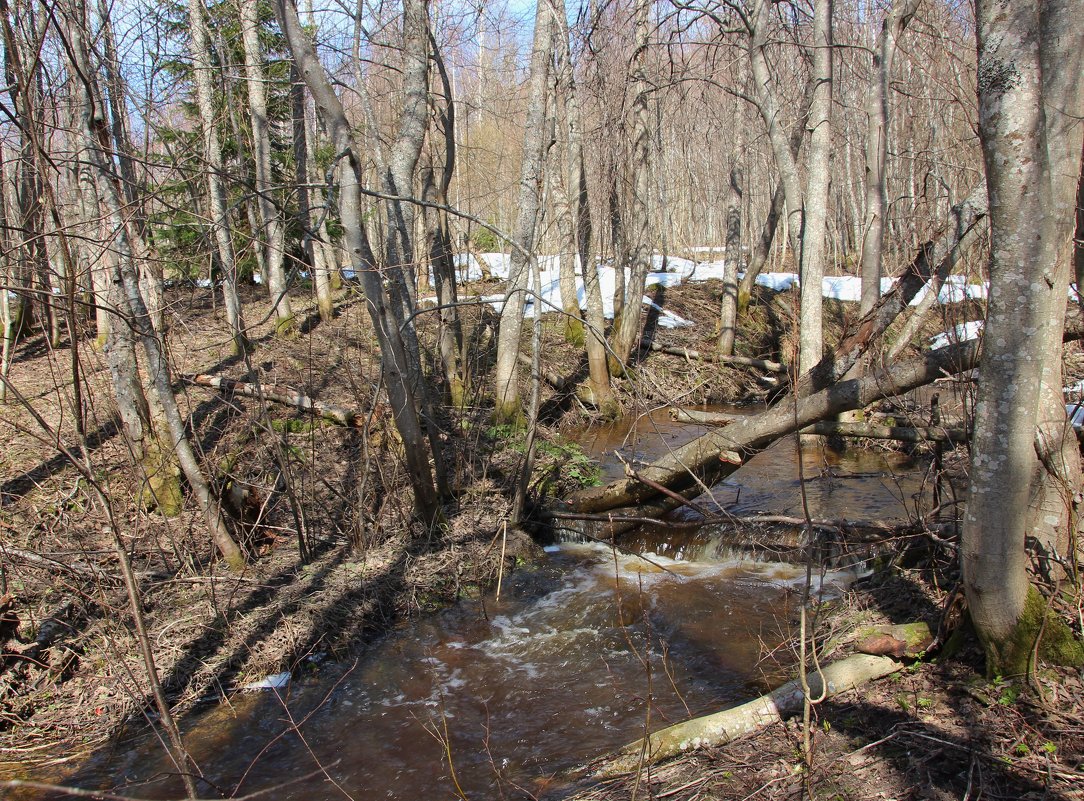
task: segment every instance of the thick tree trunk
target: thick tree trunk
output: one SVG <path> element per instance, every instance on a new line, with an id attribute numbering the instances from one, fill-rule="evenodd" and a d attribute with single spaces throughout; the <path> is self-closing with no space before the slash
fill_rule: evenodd
<path id="1" fill-rule="evenodd" d="M 292 335 L 294 331 L 293 315 L 287 290 L 284 266 L 284 247 L 285 227 L 282 215 L 274 200 L 271 158 L 271 144 L 265 71 L 263 67 L 263 55 L 259 40 L 259 23 L 258 0 L 240 0 L 240 19 L 244 56 L 244 68 L 253 145 L 253 157 L 255 168 L 255 184 L 260 225 L 257 245 L 264 253 L 268 287 L 274 312 L 276 333 L 280 335 Z M 205 123 L 211 119 L 204 116 Z"/>
<path id="2" fill-rule="evenodd" d="M 203 154 L 207 164 L 205 175 L 211 215 L 211 223 L 223 277 L 222 288 L 227 320 L 232 333 L 234 355 L 241 353 L 248 347 L 237 289 L 236 262 L 228 213 L 221 146 L 214 112 L 211 76 L 210 42 L 206 22 L 203 0 L 189 0 L 189 21 L 191 37 L 194 79 L 203 140 Z"/>
<path id="3" fill-rule="evenodd" d="M 537 5 L 527 102 L 527 121 L 523 144 L 519 191 L 519 212 L 507 290 L 499 326 L 497 358 L 495 370 L 495 421 L 515 423 L 522 420 L 517 357 L 519 351 L 530 270 L 537 269 L 534 253 L 541 190 L 546 109 L 546 88 L 548 82 L 554 12 L 548 0 L 542 0 Z M 539 311 L 540 299 L 535 299 L 535 307 Z"/>
<path id="4" fill-rule="evenodd" d="M 1037 5 L 1019 0 L 993 3 L 981 0 L 977 6 L 979 125 L 990 203 L 991 239 L 990 288 L 972 453 L 971 486 L 961 541 L 962 571 L 969 612 L 986 652 L 988 673 L 1011 676 L 1030 671 L 1037 640 L 1056 627 L 1044 619 L 1044 605 L 1029 584 L 1024 539 L 1031 522 L 1030 506 L 1038 486 L 1048 479 L 1036 448 L 1040 422 L 1047 422 L 1044 384 L 1060 377 L 1060 349 L 1070 262 L 1071 216 L 1057 211 L 1071 208 L 1076 174 L 1065 169 L 1081 148 L 1081 41 L 1076 27 L 1077 9 L 1072 0 L 1063 0 Z M 1080 486 L 1064 486 L 1065 498 L 1073 498 Z M 1048 452 L 1065 453 L 1055 445 Z"/>

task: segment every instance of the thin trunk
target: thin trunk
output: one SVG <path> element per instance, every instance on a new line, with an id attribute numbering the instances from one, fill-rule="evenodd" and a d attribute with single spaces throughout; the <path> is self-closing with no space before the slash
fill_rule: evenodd
<path id="1" fill-rule="evenodd" d="M 740 282 L 738 290 L 739 308 L 744 308 L 751 297 L 756 280 L 763 270 L 769 259 L 781 216 L 785 208 L 785 197 L 782 184 L 778 184 L 775 190 L 756 245 L 751 254 L 747 268 Z"/>
<path id="2" fill-rule="evenodd" d="M 500 422 L 518 423 L 523 421 L 520 397 L 517 357 L 519 353 L 525 302 L 531 269 L 538 269 L 535 256 L 536 236 L 543 176 L 546 103 L 554 13 L 548 1 L 544 0 L 537 5 L 527 101 L 527 119 L 523 142 L 521 170 L 519 182 L 519 213 L 518 217 L 505 302 L 501 314 L 495 375 L 495 419 Z M 539 298 L 534 307 L 539 311 Z"/>
<path id="3" fill-rule="evenodd" d="M 611 375 L 616 377 L 625 375 L 635 346 L 640 341 L 640 321 L 642 313 L 642 300 L 652 256 L 650 229 L 652 141 L 648 96 L 650 89 L 647 80 L 645 64 L 647 53 L 650 17 L 650 3 L 646 0 L 638 0 L 636 5 L 635 35 L 636 51 L 633 57 L 631 74 L 633 86 L 632 119 L 633 149 L 631 157 L 631 191 L 627 213 L 626 248 L 615 269 L 622 271 L 627 267 L 629 273 L 620 315 L 616 310 L 608 362 Z"/>
<path id="4" fill-rule="evenodd" d="M 309 168 L 310 148 L 306 119 L 307 103 L 304 84 L 297 72 L 296 65 L 291 64 L 291 81 L 290 85 L 293 135 L 293 150 L 296 169 L 296 180 L 298 203 L 297 222 L 302 234 L 302 246 L 306 262 L 313 275 L 319 314 L 324 323 L 332 320 L 334 311 L 331 290 L 330 272 L 321 243 L 314 242 L 310 204 Z"/>
<path id="5" fill-rule="evenodd" d="M 740 165 L 736 164 L 731 167 L 727 200 L 726 239 L 723 285 L 723 294 L 721 303 L 720 330 L 717 348 L 720 355 L 728 356 L 733 355 L 738 311 L 738 274 L 741 257 L 740 249 L 741 241 L 741 206 L 743 190 L 743 171 Z"/>
<path id="6" fill-rule="evenodd" d="M 801 238 L 800 265 L 801 291 L 799 373 L 807 372 L 822 359 L 824 346 L 822 306 L 828 207 L 831 173 L 832 140 L 831 117 L 833 97 L 833 41 L 832 26 L 833 0 L 815 0 L 813 28 L 813 64 L 814 84 L 809 123 L 810 143 L 807 164 L 807 189 L 804 201 L 804 217 Z"/>
<path id="7" fill-rule="evenodd" d="M 873 308 L 880 296 L 880 286 L 883 269 L 884 218 L 886 203 L 886 188 L 885 167 L 890 116 L 889 91 L 898 40 L 917 10 L 920 0 L 896 0 L 883 22 L 873 50 L 873 62 L 867 97 L 866 112 L 868 123 L 865 159 L 865 193 L 866 197 L 864 233 L 861 258 L 862 285 L 860 314 L 864 314 Z"/>
<path id="8" fill-rule="evenodd" d="M 981 237 L 986 227 L 979 223 L 985 219 L 988 205 L 985 181 L 981 181 L 965 200 L 953 207 L 952 213 L 954 225 L 943 233 L 932 245 L 931 260 L 936 266 L 925 296 L 912 310 L 888 352 L 887 359 L 890 363 L 898 358 L 917 336 L 931 313 L 937 306 L 942 287 L 957 263 Z"/>
<path id="9" fill-rule="evenodd" d="M 291 336 L 295 328 L 284 268 L 284 240 L 285 228 L 283 216 L 274 202 L 270 131 L 263 55 L 259 40 L 258 0 L 239 0 L 242 37 L 249 112 L 253 143 L 253 158 L 255 166 L 255 185 L 260 224 L 257 246 L 263 250 L 267 282 L 274 313 L 276 334 Z"/>
<path id="10" fill-rule="evenodd" d="M 565 5 L 561 2 L 554 5 L 557 27 L 557 47 L 562 63 L 561 97 L 556 110 L 563 112 L 565 155 L 564 187 L 567 194 L 567 204 L 572 216 L 575 247 L 574 259 L 578 261 L 583 281 L 585 296 L 583 322 L 588 363 L 588 381 L 580 394 L 584 401 L 598 408 L 602 417 L 616 417 L 621 412 L 613 393 L 607 364 L 604 309 L 597 263 L 591 251 L 592 227 L 584 153 L 582 112 L 571 55 L 570 36 Z"/>
<path id="11" fill-rule="evenodd" d="M 294 0 L 275 0 L 274 10 L 300 73 L 308 86 L 336 151 L 344 154 L 345 162 L 341 171 L 339 199 L 345 246 L 350 255 L 352 266 L 360 279 L 381 352 L 382 370 L 396 425 L 402 439 L 418 517 L 429 525 L 438 523 L 441 515 L 425 440 L 417 410 L 412 385 L 406 372 L 407 357 L 395 317 L 389 309 L 380 272 L 377 268 L 363 222 L 360 186 L 363 161 L 344 109 L 336 94 L 312 44 L 302 29 Z"/>
<path id="12" fill-rule="evenodd" d="M 223 277 L 222 290 L 227 319 L 233 340 L 233 351 L 236 356 L 250 346 L 245 333 L 237 284 L 236 261 L 228 213 L 222 153 L 214 111 L 212 93 L 210 43 L 207 28 L 203 0 L 189 0 L 188 8 L 192 50 L 194 80 L 203 139 L 203 154 L 207 164 L 206 181 L 213 230 Z"/>
<path id="13" fill-rule="evenodd" d="M 424 213 L 430 249 L 430 259 L 440 312 L 438 337 L 442 363 L 451 401 L 454 407 L 462 408 L 467 401 L 468 387 L 467 364 L 458 309 L 458 295 L 452 241 L 446 212 L 427 206 Z M 440 75 L 445 104 L 438 112 L 438 119 L 444 142 L 444 162 L 439 183 L 434 178 L 432 170 L 428 171 L 424 182 L 426 199 L 448 205 L 448 191 L 455 172 L 458 152 L 456 145 L 456 105 L 452 84 L 440 50 L 433 44 L 433 59 Z"/>
<path id="14" fill-rule="evenodd" d="M 126 318 L 126 324 L 113 326 L 114 330 L 128 327 L 142 346 L 151 397 L 152 416 L 160 419 L 169 442 L 157 446 L 154 453 L 146 457 L 155 463 L 148 466 L 148 476 L 172 471 L 172 459 L 176 458 L 201 509 L 216 546 L 232 568 L 240 567 L 243 562 L 242 552 L 226 527 L 221 508 L 201 471 L 189 441 L 171 385 L 170 372 L 159 337 L 153 326 L 140 286 L 131 242 L 134 235 L 121 212 L 122 200 L 118 184 L 109 167 L 109 135 L 103 119 L 94 112 L 103 106 L 96 97 L 84 28 L 85 18 L 81 14 L 73 19 L 71 56 L 75 73 L 79 76 L 82 110 L 81 134 L 83 148 L 93 174 L 103 218 L 113 237 L 110 249 L 116 252 L 117 266 L 112 279 L 118 290 L 118 309 Z"/>

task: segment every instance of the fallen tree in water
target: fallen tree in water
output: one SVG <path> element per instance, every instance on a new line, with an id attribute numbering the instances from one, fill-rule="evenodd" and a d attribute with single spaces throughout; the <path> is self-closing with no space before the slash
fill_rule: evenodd
<path id="1" fill-rule="evenodd" d="M 616 515 L 647 517 L 660 515 L 680 505 L 679 500 L 660 491 L 659 487 L 686 498 L 700 494 L 707 487 L 732 473 L 751 457 L 781 437 L 846 411 L 863 408 L 880 399 L 901 394 L 944 377 L 972 369 L 977 362 L 978 342 L 971 341 L 942 348 L 915 359 L 875 370 L 860 378 L 837 382 L 828 388 L 804 397 L 790 396 L 762 413 L 738 420 L 725 428 L 714 430 L 672 451 L 652 464 L 639 469 L 635 477 L 621 479 L 604 486 L 589 488 L 574 493 L 553 511 L 593 513 L 612 513 Z M 623 530 L 615 525 L 609 533 Z"/>
<path id="2" fill-rule="evenodd" d="M 949 428 L 942 426 L 901 426 L 862 422 L 821 421 L 803 428 L 800 433 L 839 437 L 878 439 L 912 443 L 923 442 L 937 442 L 951 444 L 966 442 L 970 434 L 962 428 Z M 675 421 L 689 424 L 727 426 L 745 416 L 728 413 L 685 409 L 672 409 L 670 414 Z"/>

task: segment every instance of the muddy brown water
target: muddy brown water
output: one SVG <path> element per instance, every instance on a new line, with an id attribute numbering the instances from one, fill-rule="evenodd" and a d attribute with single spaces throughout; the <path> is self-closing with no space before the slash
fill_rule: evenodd
<path id="1" fill-rule="evenodd" d="M 543 565 L 514 574 L 499 597 L 465 603 L 402 627 L 348 664 L 301 664 L 286 688 L 239 694 L 190 719 L 185 726 L 185 743 L 208 780 L 200 794 L 242 794 L 275 786 L 269 797 L 279 799 L 499 799 L 539 792 L 548 776 L 627 743 L 652 728 L 742 700 L 780 678 L 767 653 L 788 637 L 804 572 L 799 566 L 750 560 L 739 552 L 706 546 L 702 531 L 660 526 L 638 544 L 653 549 L 647 560 L 592 544 L 567 543 L 550 548 Z M 917 468 L 903 457 L 865 454 L 838 456 L 818 450 L 803 453 L 812 514 L 827 517 L 905 517 L 917 484 Z M 148 798 L 182 798 L 182 788 L 156 740 L 146 737 L 119 743 L 61 781 Z M 713 490 L 714 503 L 733 512 L 800 513 L 795 446 L 784 443 L 766 451 Z M 647 459 L 698 434 L 700 427 L 676 424 L 661 412 L 642 416 L 635 424 L 569 432 L 590 454 L 602 457 L 605 476 L 619 475 L 621 467 L 611 453 L 618 448 L 627 459 Z M 854 575 L 838 570 L 823 577 L 824 592 L 838 592 Z"/>

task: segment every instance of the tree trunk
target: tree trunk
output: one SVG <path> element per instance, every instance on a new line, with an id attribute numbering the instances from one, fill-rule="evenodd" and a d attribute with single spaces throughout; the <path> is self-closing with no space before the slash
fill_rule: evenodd
<path id="1" fill-rule="evenodd" d="M 644 479 L 678 493 L 700 494 L 704 484 L 708 486 L 735 471 L 747 459 L 781 437 L 810 424 L 848 410 L 862 408 L 882 398 L 895 396 L 931 382 L 947 373 L 954 374 L 974 367 L 978 346 L 972 341 L 933 351 L 921 358 L 896 364 L 889 368 L 873 371 L 863 378 L 839 382 L 806 397 L 789 396 L 763 413 L 738 420 L 725 428 L 708 432 L 638 471 L 639 478 L 621 479 L 603 487 L 589 488 L 573 493 L 562 507 L 581 512 L 601 512 L 650 503 L 661 491 L 640 479 Z M 652 514 L 677 505 L 664 503 L 647 514 Z"/>
<path id="2" fill-rule="evenodd" d="M 245 332 L 237 286 L 236 262 L 228 213 L 221 146 L 214 112 L 211 79 L 210 45 L 203 0 L 189 0 L 189 22 L 191 34 L 194 79 L 203 140 L 203 154 L 207 163 L 206 180 L 209 203 L 212 218 L 211 222 L 223 276 L 222 288 L 227 320 L 232 334 L 234 355 L 242 353 L 249 345 Z"/>
<path id="3" fill-rule="evenodd" d="M 118 185 L 109 165 L 109 135 L 103 119 L 94 115 L 102 106 L 91 78 L 94 74 L 89 64 L 89 51 L 84 28 L 85 18 L 78 14 L 71 16 L 72 48 L 70 54 L 73 70 L 80 78 L 79 90 L 82 109 L 80 137 L 93 174 L 103 219 L 114 236 L 110 245 L 116 256 L 116 267 L 113 277 L 119 313 L 124 317 L 125 325 L 114 325 L 114 329 L 129 328 L 142 347 L 151 397 L 152 418 L 158 417 L 162 422 L 167 442 L 156 445 L 154 453 L 144 455 L 148 476 L 162 476 L 162 471 L 172 472 L 173 458 L 177 460 L 201 509 L 215 544 L 230 566 L 236 569 L 244 563 L 241 550 L 227 529 L 221 509 L 198 465 L 172 390 L 169 367 L 142 295 L 131 243 L 133 235 L 121 212 L 122 201 Z M 157 501 L 162 502 L 165 490 L 155 487 Z"/>
<path id="4" fill-rule="evenodd" d="M 467 356 L 464 352 L 462 329 L 458 308 L 458 292 L 451 233 L 449 229 L 447 212 L 427 205 L 423 212 L 429 240 L 430 258 L 440 314 L 438 338 L 444 374 L 449 390 L 449 398 L 455 408 L 462 408 L 466 403 L 468 391 Z M 423 181 L 425 200 L 448 206 L 448 191 L 455 173 L 458 151 L 456 145 L 456 104 L 451 80 L 439 48 L 433 44 L 433 59 L 440 75 L 445 104 L 438 112 L 438 122 L 443 135 L 444 159 L 439 182 L 435 181 L 434 170 L 429 168 Z"/>
<path id="5" fill-rule="evenodd" d="M 257 246 L 263 250 L 268 287 L 274 312 L 276 334 L 291 336 L 295 328 L 284 268 L 284 245 L 285 227 L 282 215 L 274 202 L 272 184 L 271 147 L 265 71 L 263 67 L 263 56 L 259 41 L 259 25 L 258 0 L 239 0 L 241 29 L 244 55 L 244 66 L 253 144 L 253 157 L 255 168 L 255 185 L 260 225 Z M 212 118 L 204 117 L 205 124 Z"/>
<path id="6" fill-rule="evenodd" d="M 546 89 L 548 81 L 554 12 L 548 0 L 542 0 L 537 6 L 527 101 L 527 121 L 523 144 L 519 191 L 519 213 L 516 230 L 505 302 L 501 313 L 495 374 L 495 401 L 494 420 L 505 423 L 517 423 L 522 421 L 517 358 L 519 351 L 530 269 L 538 269 L 534 252 L 541 190 L 546 109 Z M 540 313 L 540 299 L 535 299 L 535 309 Z"/>
<path id="7" fill-rule="evenodd" d="M 275 0 L 274 10 L 298 69 L 309 88 L 336 152 L 344 154 L 345 163 L 340 173 L 340 210 L 345 246 L 350 255 L 353 268 L 360 279 L 381 352 L 382 369 L 397 429 L 403 442 L 408 471 L 414 494 L 416 515 L 427 524 L 438 524 L 441 515 L 425 440 L 417 410 L 413 388 L 407 372 L 407 356 L 395 316 L 389 308 L 381 274 L 377 268 L 364 226 L 360 191 L 362 164 L 358 143 L 354 140 L 349 121 L 312 44 L 302 29 L 294 0 Z"/>
<path id="8" fill-rule="evenodd" d="M 707 747 L 721 747 L 740 737 L 754 732 L 778 722 L 802 709 L 806 697 L 827 698 L 850 690 L 903 669 L 904 663 L 886 656 L 855 654 L 811 673 L 803 680 L 795 679 L 759 698 L 729 709 L 685 721 L 652 733 L 648 737 L 625 746 L 590 776 L 593 781 L 611 778 L 681 754 Z"/>
<path id="9" fill-rule="evenodd" d="M 989 674 L 1012 675 L 1030 672 L 1039 634 L 1046 640 L 1057 627 L 1046 619 L 1045 606 L 1028 581 L 1024 541 L 1031 524 L 1029 506 L 1046 470 L 1036 451 L 1038 424 L 1046 421 L 1044 384 L 1060 374 L 1060 349 L 1070 262 L 1071 216 L 1075 175 L 1064 168 L 1081 149 L 1081 41 L 1076 25 L 1077 9 L 1071 0 L 1036 5 L 1018 0 L 993 3 L 982 0 L 977 5 L 979 128 L 989 193 L 991 230 L 990 289 L 972 449 L 971 488 L 962 532 L 961 561 L 969 612 L 985 651 Z M 1079 486 L 1062 488 L 1072 498 Z"/>
<path id="10" fill-rule="evenodd" d="M 556 108 L 564 113 L 565 153 L 566 173 L 564 187 L 568 195 L 567 202 L 574 221 L 575 251 L 583 281 L 585 293 L 583 321 L 588 367 L 588 379 L 581 393 L 582 399 L 599 410 L 602 417 L 617 417 L 620 411 L 611 387 L 606 353 L 605 318 L 597 263 L 592 252 L 592 221 L 589 201 L 583 141 L 583 125 L 580 101 L 570 47 L 570 34 L 564 2 L 554 3 L 557 28 L 557 47 L 564 63 L 560 87 L 563 91 Z"/>
<path id="11" fill-rule="evenodd" d="M 554 207 L 560 235 L 560 285 L 566 342 L 581 347 L 585 345 L 585 331 L 577 291 L 577 264 L 580 258 L 582 225 L 586 222 L 589 237 L 589 211 L 585 221 L 581 216 L 584 206 L 581 190 L 582 145 L 579 129 L 580 121 L 564 0 L 553 0 L 556 22 L 554 29 L 554 51 L 556 62 L 556 80 L 551 84 L 553 115 L 555 119 L 557 146 L 553 151 L 555 196 Z M 585 241 L 583 251 L 589 249 Z"/>
<path id="12" fill-rule="evenodd" d="M 863 316 L 879 301 L 882 271 L 886 183 L 885 169 L 888 129 L 890 116 L 889 89 L 898 40 L 918 8 L 920 0 L 895 0 L 883 22 L 873 50 L 873 62 L 866 104 L 867 127 L 865 179 L 866 199 L 864 233 L 861 257 L 862 286 L 860 312 Z"/>
<path id="13" fill-rule="evenodd" d="M 293 134 L 293 148 L 298 201 L 297 222 L 302 234 L 302 246 L 306 261 L 313 275 L 318 309 L 321 320 L 328 323 L 333 317 L 333 306 L 329 265 L 326 260 L 322 242 L 316 241 L 318 237 L 312 228 L 310 173 L 310 143 L 307 118 L 307 101 L 304 84 L 297 72 L 296 65 L 291 64 L 290 79 L 291 110 Z"/>
<path id="14" fill-rule="evenodd" d="M 800 266 L 801 288 L 799 374 L 807 372 L 822 360 L 824 344 L 822 308 L 828 209 L 831 171 L 833 80 L 833 39 L 832 28 L 833 0 L 815 0 L 813 26 L 813 64 L 814 84 L 809 123 L 810 141 L 807 165 L 807 189 L 804 201 L 804 217 L 801 236 Z"/>
<path id="15" fill-rule="evenodd" d="M 723 283 L 723 294 L 721 303 L 720 332 L 717 347 L 719 354 L 723 356 L 733 356 L 737 321 L 738 305 L 738 274 L 741 257 L 740 249 L 741 239 L 741 211 L 743 172 L 741 167 L 736 164 L 731 169 L 729 183 L 727 204 L 725 261 Z"/>
<path id="16" fill-rule="evenodd" d="M 632 60 L 631 76 L 633 85 L 632 116 L 633 147 L 630 161 L 632 193 L 627 208 L 624 259 L 617 261 L 616 268 L 620 273 L 627 267 L 629 273 L 620 314 L 616 307 L 608 363 L 611 376 L 618 377 L 625 375 L 634 347 L 640 340 L 640 321 L 642 313 L 642 299 L 651 262 L 653 237 L 650 232 L 651 160 L 652 140 L 648 102 L 649 88 L 645 66 L 648 44 L 651 4 L 646 0 L 637 0 L 635 11 L 635 53 Z"/>

